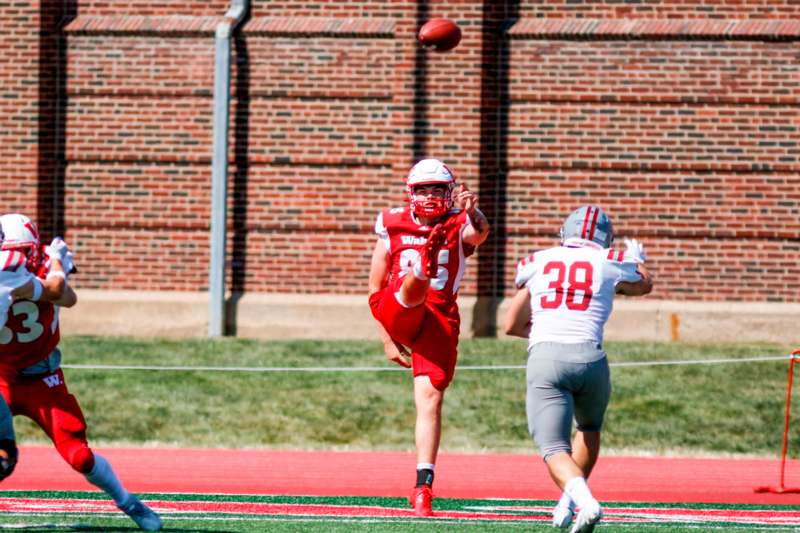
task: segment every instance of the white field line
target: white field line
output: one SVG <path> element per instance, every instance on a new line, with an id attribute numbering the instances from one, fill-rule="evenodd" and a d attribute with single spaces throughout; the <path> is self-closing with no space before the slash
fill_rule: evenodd
<path id="1" fill-rule="evenodd" d="M 429 521 L 411 516 L 407 517 L 361 517 L 320 515 L 316 516 L 298 515 L 256 515 L 244 516 L 240 514 L 235 516 L 223 514 L 217 515 L 200 515 L 178 513 L 164 515 L 169 521 L 218 522 L 272 522 L 321 524 L 326 523 L 383 524 L 404 524 Z M 721 520 L 717 517 L 701 518 L 687 523 L 680 519 L 673 520 L 645 515 L 632 515 L 633 522 L 618 521 L 609 516 L 609 524 L 616 528 L 631 528 L 634 532 L 644 524 L 679 527 L 686 529 L 697 529 L 702 531 L 719 530 L 730 531 L 732 525 L 743 532 L 742 525 L 748 525 L 747 531 L 798 531 L 791 523 L 773 524 L 742 522 L 731 518 Z M 500 523 L 512 527 L 528 528 L 539 522 L 547 522 L 550 518 L 536 517 L 529 520 L 520 521 L 501 518 L 486 519 L 467 517 L 447 517 L 435 521 L 439 524 L 462 529 L 474 527 L 484 528 L 487 523 Z M 0 530 L 63 530 L 72 531 L 95 528 L 87 524 L 17 522 L 8 524 L 0 524 Z M 53 513 L 41 512 L 13 512 L 6 515 L 10 518 L 49 518 Z M 90 512 L 91 516 L 113 521 L 129 521 L 128 517 L 118 513 Z"/>
<path id="2" fill-rule="evenodd" d="M 160 365 L 120 365 L 98 364 L 65 364 L 61 367 L 67 369 L 92 370 L 127 370 L 176 371 L 183 372 L 190 371 L 273 373 L 305 372 L 312 373 L 337 372 L 347 373 L 356 372 L 408 372 L 406 368 L 390 366 L 370 367 L 247 367 L 231 366 L 182 366 Z M 609 363 L 613 367 L 629 367 L 700 365 L 733 364 L 749 362 L 763 362 L 788 360 L 793 357 L 789 355 L 767 356 L 740 358 L 728 358 L 681 360 L 625 362 Z M 521 370 L 526 369 L 525 365 L 466 365 L 457 367 L 459 371 L 478 371 Z"/>

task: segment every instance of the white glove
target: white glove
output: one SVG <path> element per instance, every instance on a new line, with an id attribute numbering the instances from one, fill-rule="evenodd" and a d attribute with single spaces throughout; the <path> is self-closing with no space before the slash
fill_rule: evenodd
<path id="1" fill-rule="evenodd" d="M 49 246 L 46 247 L 45 251 L 50 259 L 60 260 L 66 272 L 65 258 L 69 251 L 68 245 L 66 243 L 61 237 L 55 237 Z"/>
<path id="2" fill-rule="evenodd" d="M 67 274 L 71 273 L 75 269 L 74 264 L 73 253 L 68 250 L 64 256 L 63 260 L 61 261 L 63 270 Z"/>
<path id="3" fill-rule="evenodd" d="M 646 260 L 646 256 L 643 244 L 635 239 L 624 239 L 626 249 L 624 255 L 624 260 L 630 261 L 639 264 L 643 264 Z"/>

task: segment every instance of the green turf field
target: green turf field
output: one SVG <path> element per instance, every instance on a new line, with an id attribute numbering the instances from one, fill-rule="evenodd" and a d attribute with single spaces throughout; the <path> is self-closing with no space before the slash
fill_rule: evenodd
<path id="1" fill-rule="evenodd" d="M 399 498 L 181 495 L 167 494 L 147 494 L 144 498 L 163 516 L 165 531 L 212 531 L 218 533 L 277 531 L 362 531 L 379 532 L 402 531 L 422 532 L 445 531 L 481 531 L 492 532 L 515 531 L 545 532 L 556 531 L 550 526 L 548 512 L 553 502 L 525 500 L 471 500 L 437 499 L 437 518 L 420 520 L 412 515 L 405 501 Z M 796 531 L 800 521 L 800 511 L 787 506 L 672 504 L 620 504 L 604 503 L 605 517 L 597 531 L 608 533 L 656 532 L 665 533 L 696 533 L 700 531 Z M 51 531 L 97 531 L 110 532 L 135 530 L 134 524 L 95 492 L 8 492 L 0 502 L 3 516 L 0 530 Z"/>
<path id="2" fill-rule="evenodd" d="M 412 450 L 414 413 L 410 373 L 385 360 L 378 341 L 259 341 L 238 339 L 146 340 L 68 336 L 61 342 L 65 364 L 149 365 L 247 367 L 324 367 L 344 370 L 305 372 L 238 372 L 163 370 L 65 369 L 67 382 L 83 406 L 89 425 L 89 437 L 95 445 L 162 445 L 180 447 L 257 447 L 290 449 Z M 612 367 L 613 394 L 604 435 L 604 450 L 628 453 L 745 454 L 775 457 L 780 449 L 788 362 L 784 360 L 728 364 Z M 445 396 L 442 451 L 462 451 L 531 452 L 524 410 L 524 370 L 461 370 Z M 730 358 L 788 354 L 791 347 L 768 345 L 692 345 L 676 343 L 606 343 L 611 363 Z M 525 365 L 525 341 L 470 339 L 462 341 L 459 365 Z M 20 443 L 47 443 L 40 431 L 20 416 L 15 419 Z M 796 442 L 800 434 L 800 424 L 794 424 L 790 438 Z M 362 367 L 376 367 L 393 371 L 346 371 Z"/>

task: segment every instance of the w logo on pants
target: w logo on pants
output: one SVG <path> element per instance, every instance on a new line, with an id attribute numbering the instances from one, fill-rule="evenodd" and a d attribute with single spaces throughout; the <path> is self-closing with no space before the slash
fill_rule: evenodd
<path id="1" fill-rule="evenodd" d="M 58 374 L 55 374 L 44 377 L 43 380 L 48 387 L 51 388 L 55 387 L 61 384 L 62 383 L 60 378 Z"/>

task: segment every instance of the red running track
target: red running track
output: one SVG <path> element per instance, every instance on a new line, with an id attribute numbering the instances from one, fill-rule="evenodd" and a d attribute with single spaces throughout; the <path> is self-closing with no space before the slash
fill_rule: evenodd
<path id="1" fill-rule="evenodd" d="M 124 485 L 133 492 L 158 492 L 341 496 L 407 496 L 414 481 L 415 458 L 413 454 L 389 452 L 322 452 L 247 450 L 97 448 L 113 465 Z M 603 501 L 636 502 L 788 504 L 800 506 L 800 494 L 760 494 L 753 492 L 756 486 L 778 484 L 779 461 L 766 459 L 741 459 L 607 456 L 600 459 L 590 481 L 594 495 Z M 502 454 L 454 454 L 442 453 L 437 464 L 435 495 L 445 498 L 481 498 L 556 499 L 559 495 L 539 456 Z M 13 476 L 0 484 L 1 490 L 97 490 L 82 477 L 72 471 L 52 448 L 24 446 L 20 453 L 20 462 Z M 800 486 L 800 460 L 787 461 L 787 486 Z"/>

